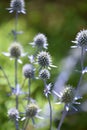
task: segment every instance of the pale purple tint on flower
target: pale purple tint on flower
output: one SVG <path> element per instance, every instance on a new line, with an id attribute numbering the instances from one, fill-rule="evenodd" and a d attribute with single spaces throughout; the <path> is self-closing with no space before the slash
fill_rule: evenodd
<path id="1" fill-rule="evenodd" d="M 26 13 L 24 7 L 25 5 L 24 0 L 11 0 L 10 7 L 11 8 L 7 8 L 11 14 L 12 13 L 15 11 L 18 13 L 22 13 L 25 14 Z"/>
<path id="2" fill-rule="evenodd" d="M 41 48 L 47 49 L 48 43 L 47 44 L 47 39 L 45 35 L 41 33 L 37 34 L 34 38 L 34 39 L 32 43 L 30 43 L 33 47 L 37 46 L 39 49 L 43 49 Z"/>

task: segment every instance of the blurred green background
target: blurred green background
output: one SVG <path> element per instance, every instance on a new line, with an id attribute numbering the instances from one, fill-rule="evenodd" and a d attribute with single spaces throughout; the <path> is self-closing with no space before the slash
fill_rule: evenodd
<path id="1" fill-rule="evenodd" d="M 51 72 L 52 75 L 50 80 L 48 81 L 54 82 L 56 79 L 62 68 L 61 64 L 61 60 L 67 56 L 70 49 L 71 44 L 72 45 L 71 41 L 74 40 L 76 35 L 80 30 L 87 29 L 87 0 L 34 0 L 26 0 L 25 3 L 26 13 L 27 11 L 26 15 L 21 14 L 19 15 L 18 26 L 18 30 L 23 30 L 24 32 L 23 34 L 18 36 L 18 41 L 23 45 L 24 49 L 24 51 L 29 53 L 30 54 L 31 54 L 33 50 L 32 50 L 30 45 L 28 43 L 32 42 L 35 35 L 39 33 L 43 33 L 47 36 L 49 45 L 48 48 L 49 51 L 52 56 L 53 61 L 54 62 L 52 63 L 59 67 L 56 69 L 52 69 Z M 14 84 L 14 62 L 3 56 L 2 52 L 7 52 L 10 45 L 13 41 L 13 35 L 11 34 L 11 30 L 14 29 L 14 19 L 15 13 L 11 14 L 5 9 L 9 7 L 10 0 L 1 0 L 0 3 L 0 64 L 4 69 L 8 76 L 8 77 L 13 86 Z M 12 122 L 10 122 L 7 116 L 7 112 L 8 108 L 12 107 L 14 103 L 13 104 L 14 97 L 8 97 L 7 95 L 10 91 L 7 85 L 7 83 L 3 76 L 2 72 L 0 70 L 0 130 L 13 130 L 14 126 Z M 79 113 L 72 115 L 67 116 L 65 120 L 61 130 L 87 130 L 87 113 L 85 112 L 79 112 Z M 34 81 L 34 83 L 32 83 L 32 87 L 31 89 L 33 98 L 36 99 L 40 107 L 45 107 L 42 105 L 47 103 L 47 100 L 43 94 L 43 83 L 40 81 Z M 52 129 L 54 130 L 56 129 L 59 122 L 60 117 L 61 113 L 60 112 L 61 108 L 59 105 L 57 109 L 54 106 L 54 110 L 59 109 L 58 115 L 53 119 L 54 128 Z M 22 85 L 23 78 L 22 73 L 22 65 L 26 63 L 28 63 L 28 58 L 23 58 L 23 64 L 21 65 L 19 65 L 19 81 Z M 75 86 L 79 79 L 79 75 L 77 73 L 76 78 L 72 76 L 72 82 L 71 80 L 68 82 Z M 44 126 L 44 129 L 40 128 L 40 130 L 48 130 L 49 128 Z M 31 126 L 32 127 L 28 129 L 30 130 L 35 129 Z M 22 104 L 22 101 L 19 102 Z"/>

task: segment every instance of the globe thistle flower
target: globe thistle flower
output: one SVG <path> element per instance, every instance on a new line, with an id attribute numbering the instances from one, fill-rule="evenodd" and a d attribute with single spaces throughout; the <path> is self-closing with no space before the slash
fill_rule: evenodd
<path id="1" fill-rule="evenodd" d="M 24 7 L 25 5 L 24 0 L 11 0 L 10 7 L 9 9 L 8 7 L 9 12 L 12 13 L 15 11 L 18 13 L 22 13 L 25 14 L 26 13 Z"/>
<path id="2" fill-rule="evenodd" d="M 13 42 L 9 48 L 9 53 L 5 52 L 3 52 L 4 55 L 10 57 L 10 59 L 15 58 L 17 58 L 19 63 L 22 63 L 22 61 L 18 58 L 26 56 L 26 53 L 23 53 L 23 49 L 20 43 L 16 42 Z"/>
<path id="3" fill-rule="evenodd" d="M 46 68 L 44 67 L 48 67 L 50 70 L 50 67 L 57 67 L 53 65 L 52 66 L 52 61 L 51 57 L 49 53 L 45 51 L 43 51 L 39 52 L 39 54 L 37 56 L 37 61 L 40 66 Z"/>
<path id="4" fill-rule="evenodd" d="M 26 116 L 31 117 L 29 118 L 35 117 L 38 111 L 38 106 L 35 104 L 29 104 L 26 108 Z"/>
<path id="5" fill-rule="evenodd" d="M 17 43 L 13 44 L 15 43 L 11 44 L 10 48 L 9 49 L 10 56 L 16 58 L 20 57 L 22 53 L 22 46 L 19 44 Z"/>
<path id="6" fill-rule="evenodd" d="M 75 109 L 77 112 L 77 109 L 72 105 L 75 104 L 80 104 L 80 103 L 76 101 L 82 97 L 79 97 L 75 95 L 76 94 L 76 90 L 70 86 L 68 85 L 69 86 L 65 86 L 63 91 L 58 94 L 59 93 L 56 93 L 53 89 L 53 93 L 59 98 L 59 102 L 55 104 L 63 103 L 66 104 L 66 111 L 69 111 L 71 107 L 72 108 Z"/>
<path id="7" fill-rule="evenodd" d="M 47 49 L 48 44 L 47 43 L 47 39 L 45 35 L 40 33 L 39 34 L 35 36 L 33 42 L 29 44 L 31 44 L 34 48 L 35 46 L 38 47 L 40 49 L 45 48 L 43 49 Z"/>
<path id="8" fill-rule="evenodd" d="M 26 78 L 34 78 L 34 74 L 35 70 L 32 64 L 25 64 L 23 67 L 23 74 L 25 77 Z"/>
<path id="9" fill-rule="evenodd" d="M 72 48 L 81 47 L 85 49 L 87 49 L 87 30 L 83 30 L 78 33 L 77 34 L 75 41 L 71 41 L 76 44 L 76 46 L 72 46 Z"/>
<path id="10" fill-rule="evenodd" d="M 46 69 L 42 69 L 39 73 L 39 77 L 44 80 L 46 80 L 50 78 L 50 72 Z"/>
<path id="11" fill-rule="evenodd" d="M 29 103 L 31 104 L 27 105 L 25 112 L 26 110 L 25 115 L 26 116 L 22 118 L 22 121 L 26 119 L 27 117 L 32 119 L 32 118 L 36 117 L 37 118 L 42 119 L 44 118 L 38 115 L 39 113 L 40 111 L 41 113 L 41 109 L 39 109 L 39 107 L 34 103 Z"/>
<path id="12" fill-rule="evenodd" d="M 20 117 L 19 118 L 19 113 L 17 109 L 16 108 L 12 108 L 8 110 L 8 114 L 9 118 L 13 120 L 17 120 L 18 122 L 18 120 Z"/>

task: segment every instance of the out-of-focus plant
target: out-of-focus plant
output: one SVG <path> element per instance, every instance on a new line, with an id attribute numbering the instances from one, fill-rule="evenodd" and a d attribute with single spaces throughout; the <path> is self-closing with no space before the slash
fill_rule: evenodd
<path id="1" fill-rule="evenodd" d="M 31 46 L 35 48 L 35 49 L 34 53 L 27 56 L 28 53 L 24 52 L 22 45 L 18 41 L 18 35 L 23 33 L 21 32 L 23 31 L 18 31 L 18 17 L 20 13 L 25 14 L 26 14 L 25 5 L 25 4 L 24 0 L 11 0 L 10 6 L 11 7 L 6 9 L 9 10 L 9 13 L 14 13 L 15 15 L 15 21 L 14 30 L 11 31 L 14 37 L 13 41 L 10 46 L 8 50 L 10 52 L 3 52 L 3 55 L 8 57 L 11 59 L 9 60 L 14 60 L 14 86 L 12 86 L 9 78 L 5 72 L 4 68 L 0 65 L 0 70 L 2 71 L 5 78 L 6 79 L 11 92 L 10 96 L 14 95 L 15 98 L 14 103 L 15 101 L 15 106 L 13 105 L 8 111 L 8 116 L 10 120 L 14 122 L 15 126 L 15 129 L 18 130 L 22 129 L 23 130 L 27 130 L 29 123 L 30 119 L 35 127 L 35 118 L 44 119 L 44 117 L 39 115 L 42 110 L 38 107 L 36 100 L 32 98 L 31 94 L 32 84 L 34 80 L 42 80 L 44 85 L 43 93 L 47 99 L 49 106 L 50 115 L 49 116 L 49 123 L 50 121 L 49 129 L 52 130 L 53 126 L 52 127 L 53 120 L 53 116 L 52 118 L 53 112 L 53 108 L 51 102 L 51 96 L 53 95 L 57 96 L 58 100 L 59 101 L 55 104 L 64 104 L 64 108 L 63 111 L 57 130 L 60 130 L 66 116 L 70 110 L 78 111 L 77 107 L 73 105 L 80 105 L 80 103 L 78 100 L 82 98 L 82 95 L 79 94 L 80 87 L 82 82 L 83 76 L 87 71 L 87 67 L 84 67 L 84 60 L 85 54 L 87 50 L 87 30 L 80 31 L 77 35 L 75 41 L 71 41 L 76 44 L 70 48 L 80 48 L 80 52 L 81 52 L 80 56 L 78 56 L 81 60 L 81 70 L 76 72 L 80 72 L 80 78 L 76 87 L 75 88 L 70 85 L 65 84 L 69 76 L 70 72 L 65 73 L 65 71 L 61 74 L 59 75 L 58 79 L 55 83 L 54 85 L 54 89 L 53 90 L 53 85 L 49 80 L 51 76 L 51 69 L 56 67 L 52 62 L 52 58 L 49 52 L 48 51 L 48 43 L 47 38 L 44 34 L 40 33 L 36 35 L 31 43 L 29 43 Z M 23 82 L 23 84 L 19 83 L 18 74 L 18 68 L 19 63 L 23 64 L 21 58 L 23 57 L 28 58 L 29 62 L 24 65 L 22 71 L 22 73 L 24 77 Z M 20 106 L 20 95 L 24 95 L 26 100 L 25 102 L 26 104 L 24 109 L 23 107 L 23 111 L 20 111 L 19 104 Z M 22 90 L 25 86 L 25 82 L 28 82 L 27 87 L 28 91 L 26 93 Z M 72 59 L 73 63 L 72 68 L 76 63 L 77 57 L 74 56 Z"/>

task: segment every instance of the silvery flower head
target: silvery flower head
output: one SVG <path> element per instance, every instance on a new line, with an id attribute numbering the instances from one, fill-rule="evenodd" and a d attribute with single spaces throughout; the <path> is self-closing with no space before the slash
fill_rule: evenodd
<path id="1" fill-rule="evenodd" d="M 39 52 L 39 54 L 37 56 L 37 61 L 40 66 L 46 68 L 44 67 L 48 67 L 50 70 L 50 67 L 54 67 L 56 66 L 52 65 L 52 61 L 51 57 L 49 53 L 45 51 L 43 51 Z"/>
<path id="2" fill-rule="evenodd" d="M 76 110 L 77 112 L 77 109 L 72 105 L 75 104 L 80 104 L 80 103 L 76 101 L 82 97 L 80 97 L 76 96 L 76 91 L 72 86 L 68 85 L 69 86 L 64 86 L 64 90 L 62 92 L 56 93 L 57 92 L 53 90 L 53 93 L 59 98 L 59 102 L 55 104 L 63 103 L 66 104 L 66 111 L 69 111 L 70 108 L 72 108 Z"/>
<path id="3" fill-rule="evenodd" d="M 9 49 L 10 56 L 16 58 L 20 57 L 22 53 L 22 49 L 23 50 L 21 45 L 18 43 L 15 43 L 11 44 L 11 45 Z"/>
<path id="4" fill-rule="evenodd" d="M 26 116 L 31 118 L 36 116 L 36 115 L 38 111 L 38 106 L 35 104 L 32 103 L 30 104 L 26 107 Z"/>
<path id="5" fill-rule="evenodd" d="M 81 47 L 85 49 L 87 49 L 87 30 L 83 30 L 78 33 L 77 34 L 75 41 L 71 41 L 77 45 L 75 46 L 71 46 L 74 47 Z"/>
<path id="6" fill-rule="evenodd" d="M 31 103 L 27 105 L 26 108 L 25 113 L 25 117 L 22 118 L 22 121 L 26 119 L 27 117 L 32 119 L 32 118 L 36 117 L 37 118 L 42 119 L 44 118 L 39 116 L 39 111 L 40 113 L 41 109 L 39 109 L 38 105 L 34 103 Z"/>
<path id="7" fill-rule="evenodd" d="M 42 69 L 41 71 L 40 69 L 39 76 L 41 79 L 46 80 L 50 78 L 50 72 L 46 69 Z"/>
<path id="8" fill-rule="evenodd" d="M 12 108 L 8 110 L 8 115 L 10 119 L 14 120 L 18 120 L 20 117 L 19 118 L 19 113 L 17 109 L 16 108 Z"/>
<path id="9" fill-rule="evenodd" d="M 9 49 L 9 53 L 7 52 L 3 52 L 4 55 L 8 57 L 10 57 L 10 59 L 15 58 L 17 58 L 19 63 L 22 63 L 22 61 L 18 58 L 26 56 L 26 53 L 23 53 L 23 48 L 20 43 L 16 42 L 14 42 L 10 45 Z"/>
<path id="10" fill-rule="evenodd" d="M 23 74 L 25 77 L 26 78 L 34 78 L 34 74 L 35 70 L 32 64 L 25 64 L 23 67 Z"/>
<path id="11" fill-rule="evenodd" d="M 25 10 L 24 7 L 25 5 L 24 0 L 11 0 L 10 7 L 9 9 L 8 7 L 9 12 L 12 13 L 15 11 L 18 13 L 22 13 L 25 14 Z"/>
<path id="12" fill-rule="evenodd" d="M 33 43 L 30 43 L 34 48 L 35 46 L 39 48 L 40 49 L 44 48 L 47 49 L 48 44 L 47 43 L 47 39 L 45 35 L 41 33 L 40 33 L 34 37 L 34 39 Z"/>

